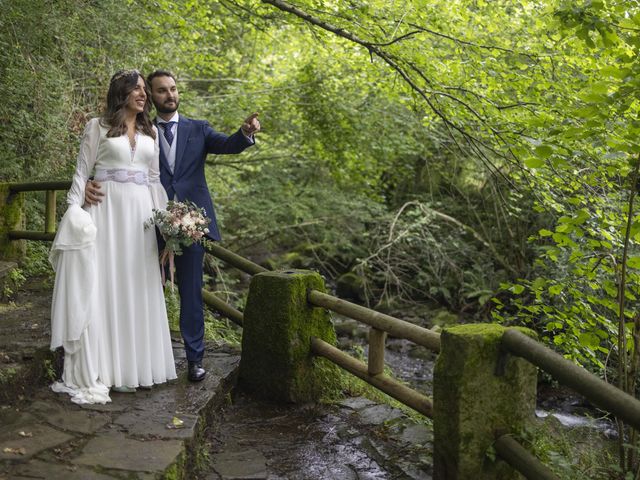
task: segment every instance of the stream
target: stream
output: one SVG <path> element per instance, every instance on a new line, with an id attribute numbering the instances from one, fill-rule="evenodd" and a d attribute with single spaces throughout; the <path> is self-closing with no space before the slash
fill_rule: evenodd
<path id="1" fill-rule="evenodd" d="M 208 480 L 255 479 L 280 480 L 322 480 L 395 479 L 428 480 L 432 479 L 432 428 L 429 421 L 421 422 L 386 404 L 379 404 L 362 397 L 348 398 L 338 403 L 298 405 L 277 405 L 255 400 L 236 392 L 231 402 L 221 411 L 219 419 L 208 433 L 208 463 L 202 478 Z M 597 418 L 598 413 L 576 394 L 547 385 L 539 387 L 536 414 L 539 418 L 552 416 L 567 428 L 588 427 L 609 438 L 616 437 L 615 425 L 607 418 Z M 386 341 L 385 363 L 395 376 L 427 396 L 432 396 L 435 353 L 405 340 L 391 338 Z M 355 355 L 367 354 L 366 329 L 348 320 L 337 319 L 338 347 Z"/>

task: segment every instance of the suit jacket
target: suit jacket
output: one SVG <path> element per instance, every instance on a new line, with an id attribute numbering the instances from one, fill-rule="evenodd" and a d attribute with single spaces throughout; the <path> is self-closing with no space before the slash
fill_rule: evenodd
<path id="1" fill-rule="evenodd" d="M 207 121 L 190 119 L 180 115 L 179 119 L 174 172 L 171 173 L 161 141 L 160 145 L 160 180 L 166 191 L 170 200 L 176 197 L 181 201 L 189 200 L 205 210 L 206 214 L 211 220 L 208 237 L 219 242 L 221 238 L 212 201 L 206 181 L 204 168 L 207 154 L 232 154 L 239 153 L 253 144 L 250 140 L 246 138 L 240 129 L 232 135 L 228 136 L 212 129 Z"/>

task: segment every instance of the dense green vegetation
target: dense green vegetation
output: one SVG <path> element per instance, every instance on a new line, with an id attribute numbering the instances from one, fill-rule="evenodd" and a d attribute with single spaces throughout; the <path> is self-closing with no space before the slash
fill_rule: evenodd
<path id="1" fill-rule="evenodd" d="M 183 114 L 208 119 L 218 130 L 232 132 L 249 112 L 259 111 L 263 128 L 258 146 L 238 157 L 210 157 L 209 179 L 223 225 L 225 246 L 258 260 L 318 268 L 332 279 L 353 271 L 360 277 L 346 289 L 370 305 L 398 312 L 418 306 L 446 308 L 464 321 L 495 321 L 534 327 L 557 350 L 632 393 L 636 392 L 640 327 L 640 215 L 634 201 L 639 178 L 640 5 L 637 1 L 569 0 L 364 1 L 270 0 L 155 1 L 99 0 L 0 0 L 0 87 L 4 95 L 0 107 L 0 181 L 71 177 L 79 136 L 86 119 L 99 113 L 110 75 L 119 68 L 169 68 L 179 75 Z"/>

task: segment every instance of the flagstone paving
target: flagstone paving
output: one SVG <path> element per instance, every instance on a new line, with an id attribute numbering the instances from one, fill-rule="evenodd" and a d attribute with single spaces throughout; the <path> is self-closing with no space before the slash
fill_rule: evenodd
<path id="1" fill-rule="evenodd" d="M 129 479 L 180 478 L 197 462 L 203 433 L 209 420 L 227 396 L 234 383 L 240 355 L 237 350 L 211 352 L 205 359 L 206 377 L 204 381 L 196 384 L 186 381 L 185 359 L 178 359 L 179 379 L 147 390 L 139 390 L 133 394 L 113 393 L 111 404 L 79 406 L 72 403 L 67 395 L 54 393 L 46 387 L 38 389 L 32 399 L 0 407 L 0 479 L 40 478 L 45 479 L 90 479 L 125 478 Z M 182 346 L 175 344 L 176 357 L 181 355 Z"/>

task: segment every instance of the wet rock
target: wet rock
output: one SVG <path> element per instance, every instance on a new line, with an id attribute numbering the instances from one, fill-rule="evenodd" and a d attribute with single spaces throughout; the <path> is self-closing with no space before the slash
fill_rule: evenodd
<path id="1" fill-rule="evenodd" d="M 354 300 L 359 302 L 365 299 L 363 278 L 352 272 L 347 272 L 338 277 L 336 284 L 336 295 L 341 298 Z"/>
<path id="2" fill-rule="evenodd" d="M 86 468 L 73 465 L 57 464 L 35 460 L 28 464 L 20 466 L 15 470 L 13 478 L 45 479 L 48 480 L 84 480 L 88 479 L 95 480 L 113 480 L 113 477 L 102 474 Z"/>
<path id="3" fill-rule="evenodd" d="M 416 460 L 416 456 L 424 449 L 423 444 L 413 447 L 400 438 L 404 429 L 416 423 L 396 409 L 362 398 L 349 398 L 335 404 L 319 405 L 314 407 L 290 405 L 273 405 L 241 396 L 232 405 L 228 406 L 209 434 L 209 440 L 212 446 L 211 459 L 221 454 L 246 451 L 249 444 L 266 458 L 266 471 L 268 480 L 323 480 L 327 479 L 354 480 L 364 479 L 379 480 L 393 478 L 428 478 L 429 465 Z M 408 474 L 398 465 L 403 462 L 408 464 L 415 463 L 415 472 Z M 214 460 L 212 468 L 217 472 L 208 478 L 212 480 L 222 478 Z M 371 423 L 363 422 L 360 412 L 364 412 Z M 398 424 L 398 430 L 391 430 L 390 425 Z"/>
<path id="4" fill-rule="evenodd" d="M 380 425 L 386 422 L 403 417 L 403 413 L 399 410 L 384 404 L 380 404 L 369 407 L 359 411 L 358 414 L 362 423 L 366 425 Z"/>
<path id="5" fill-rule="evenodd" d="M 167 439 L 179 439 L 190 438 L 194 435 L 198 417 L 194 415 L 184 414 L 175 414 L 160 411 L 150 414 L 149 412 L 137 410 L 124 413 L 114 420 L 114 424 L 121 426 L 129 435 L 140 437 L 149 437 Z M 174 418 L 179 419 L 174 422 Z"/>
<path id="6" fill-rule="evenodd" d="M 143 441 L 127 438 L 123 434 L 115 432 L 101 435 L 90 440 L 84 447 L 79 457 L 73 460 L 72 464 L 107 468 L 112 469 L 148 472 L 163 472 L 177 460 L 183 449 L 183 442 L 176 440 L 151 440 Z"/>
<path id="7" fill-rule="evenodd" d="M 218 454 L 212 456 L 213 469 L 220 476 L 222 480 L 250 480 L 267 479 L 267 473 L 266 466 L 267 460 L 262 453 L 254 449 L 247 449 L 230 452 L 225 452 Z"/>
<path id="8" fill-rule="evenodd" d="M 27 413 L 16 412 L 3 412 L 3 417 L 0 423 L 4 426 L 0 432 L 0 460 L 9 460 L 13 462 L 26 462 L 39 453 L 43 451 L 64 443 L 73 439 L 71 435 L 61 432 L 41 423 L 36 417 Z M 13 417 L 8 416 L 13 413 Z"/>
<path id="9" fill-rule="evenodd" d="M 39 400 L 31 404 L 27 411 L 33 414 L 45 422 L 59 429 L 86 434 L 94 433 L 105 425 L 110 421 L 110 416 L 100 413 L 83 410 L 69 402 L 66 407 L 56 403 Z"/>
<path id="10" fill-rule="evenodd" d="M 407 479 L 414 480 L 432 480 L 433 478 L 431 472 L 426 472 L 420 469 L 413 465 L 409 462 L 405 460 L 405 461 L 398 462 L 398 466 Z"/>
<path id="11" fill-rule="evenodd" d="M 332 315 L 335 330 L 337 335 L 340 337 L 340 341 L 345 344 L 354 339 L 361 339 L 366 340 L 368 336 L 369 327 L 362 323 L 355 320 L 340 316 L 336 314 Z"/>
<path id="12" fill-rule="evenodd" d="M 428 443 L 433 441 L 433 429 L 428 427 L 424 425 L 416 424 L 418 425 L 410 425 L 403 429 L 399 437 L 402 441 L 408 444 L 415 445 L 424 445 Z"/>
<path id="13" fill-rule="evenodd" d="M 353 410 L 360 410 L 373 405 L 377 404 L 373 401 L 364 397 L 350 397 L 345 399 L 338 402 L 338 405 L 349 408 Z"/>

